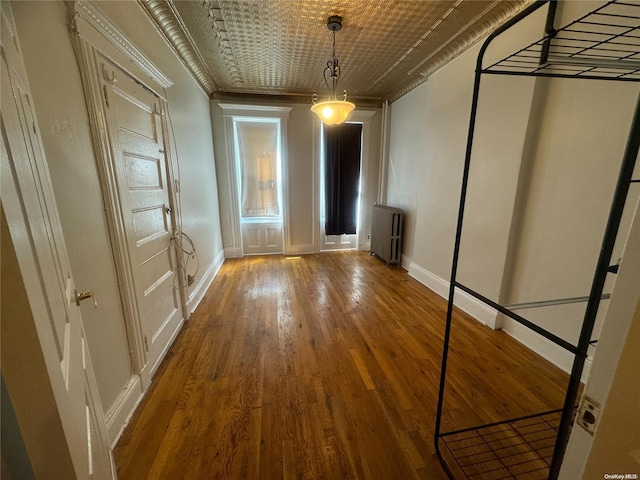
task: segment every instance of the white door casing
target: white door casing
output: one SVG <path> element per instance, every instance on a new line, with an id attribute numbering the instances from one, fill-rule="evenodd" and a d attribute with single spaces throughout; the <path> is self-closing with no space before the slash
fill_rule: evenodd
<path id="1" fill-rule="evenodd" d="M 98 68 L 102 75 L 101 87 L 104 94 L 109 137 L 116 168 L 116 179 L 132 271 L 138 314 L 142 324 L 147 361 L 152 375 L 184 320 L 177 277 L 177 257 L 172 238 L 174 233 L 171 203 L 169 197 L 168 178 L 162 122 L 164 106 L 163 100 L 140 84 L 108 60 L 99 55 Z"/>
<path id="2" fill-rule="evenodd" d="M 290 231 L 288 227 L 288 205 L 286 184 L 288 183 L 287 172 L 287 124 L 292 108 L 220 103 L 218 105 L 223 111 L 225 135 L 227 171 L 226 179 L 230 198 L 231 246 L 225 248 L 225 258 L 240 257 L 244 254 L 281 253 L 290 254 Z M 250 222 L 242 222 L 240 209 L 240 190 L 238 166 L 236 160 L 236 150 L 234 128 L 234 119 L 241 118 L 247 119 L 266 118 L 280 118 L 281 175 L 282 203 L 282 221 L 274 222 L 264 221 Z"/>
<path id="3" fill-rule="evenodd" d="M 341 250 L 352 250 L 357 249 L 358 243 L 358 238 L 361 226 L 359 220 L 355 234 L 329 235 L 326 234 L 325 211 L 326 200 L 325 199 L 325 188 L 324 181 L 325 175 L 324 166 L 325 164 L 323 135 L 322 133 L 320 141 L 321 147 L 320 172 L 319 176 L 320 182 L 319 188 L 320 194 L 320 251 Z M 362 192 L 363 182 L 363 175 L 362 169 L 364 161 L 363 149 L 364 127 L 360 138 L 361 146 L 360 168 L 359 183 L 359 191 Z M 358 198 L 358 214 L 360 213 L 362 198 L 361 193 Z"/>
<path id="4" fill-rule="evenodd" d="M 328 236 L 324 234 L 324 220 L 321 213 L 323 208 L 321 187 L 322 179 L 322 146 L 321 123 L 318 119 L 314 118 L 314 173 L 313 186 L 315 203 L 314 214 L 315 218 L 313 223 L 315 227 L 314 241 L 317 246 L 317 251 L 353 249 L 367 250 L 370 246 L 370 239 L 362 237 L 362 221 L 368 208 L 373 207 L 364 203 L 363 192 L 367 191 L 366 181 L 368 177 L 369 167 L 369 150 L 371 123 L 371 118 L 375 115 L 375 111 L 355 109 L 347 122 L 362 124 L 361 166 L 360 175 L 360 199 L 358 207 L 359 223 L 355 235 Z"/>
<path id="5" fill-rule="evenodd" d="M 169 155 L 170 151 L 164 144 L 167 137 L 165 89 L 173 84 L 92 4 L 77 0 L 69 3 L 69 25 L 85 92 L 99 174 L 102 186 L 107 219 L 131 350 L 132 364 L 140 379 L 143 392 L 150 385 L 152 375 L 187 314 L 186 302 L 187 294 L 184 279 L 169 272 L 175 269 L 175 253 L 172 248 L 162 248 L 157 245 L 168 242 L 180 212 L 173 210 L 160 218 L 160 204 L 170 207 L 174 204 Z M 150 321 L 151 309 L 161 301 L 165 306 L 174 304 L 177 292 L 180 312 L 171 311 L 158 322 Z M 125 126 L 137 117 L 147 122 L 137 134 L 137 127 L 120 129 L 121 119 Z M 143 185 L 153 173 L 152 163 L 156 165 L 156 191 L 160 184 L 164 193 L 156 192 L 151 184 Z M 127 158 L 138 158 L 139 172 L 127 173 Z M 163 272 L 159 255 L 153 262 L 149 249 L 164 251 L 165 268 Z M 152 284 L 138 276 L 146 269 L 157 278 Z M 128 157 L 125 150 L 137 148 L 147 149 Z M 132 86 L 143 98 L 126 93 Z M 153 204 L 146 207 L 139 202 L 145 198 Z M 169 288 L 170 276 L 178 290 Z M 147 217 L 136 223 L 133 216 L 144 217 Z M 121 87 L 118 82 L 125 82 L 129 87 Z M 148 230 L 160 226 L 162 231 Z M 156 152 L 148 151 L 156 145 Z"/>
<path id="6" fill-rule="evenodd" d="M 242 238 L 243 255 L 283 254 L 283 215 L 281 158 L 283 149 L 281 120 L 272 120 L 245 118 L 240 119 L 234 118 L 234 161 L 238 178 L 239 192 L 240 218 Z M 259 140 L 248 132 L 257 127 L 269 130 L 271 134 L 265 139 L 260 136 Z M 265 147 L 270 153 L 263 151 L 260 158 L 246 158 Z M 245 209 L 258 208 L 265 210 L 259 213 L 245 214 Z M 254 184 L 249 178 L 243 179 L 243 173 L 251 169 L 249 177 L 257 180 L 258 185 Z M 273 210 L 274 199 L 279 208 L 277 215 Z M 248 204 L 243 206 L 243 199 L 246 195 Z M 258 146 L 255 141 L 264 142 Z M 275 131 L 275 143 L 272 135 Z"/>
<path id="7" fill-rule="evenodd" d="M 102 407 L 86 342 L 79 308 L 76 303 L 75 288 L 43 147 L 40 138 L 26 73 L 9 3 L 2 1 L 2 90 L 2 136 L 1 140 L 2 192 L 2 204 L 38 339 L 76 478 L 107 479 L 116 477 L 108 442 Z M 28 450 L 40 442 L 37 438 L 24 438 Z M 45 468 L 36 461 L 33 469 Z"/>

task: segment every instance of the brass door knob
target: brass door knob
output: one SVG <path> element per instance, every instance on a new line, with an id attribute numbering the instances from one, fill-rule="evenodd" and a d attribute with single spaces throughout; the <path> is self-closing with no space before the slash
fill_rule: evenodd
<path id="1" fill-rule="evenodd" d="M 75 289 L 75 297 L 76 303 L 79 307 L 81 301 L 82 301 L 89 298 L 93 298 L 94 302 L 94 308 L 98 309 L 98 306 L 96 298 L 93 292 L 79 292 Z"/>

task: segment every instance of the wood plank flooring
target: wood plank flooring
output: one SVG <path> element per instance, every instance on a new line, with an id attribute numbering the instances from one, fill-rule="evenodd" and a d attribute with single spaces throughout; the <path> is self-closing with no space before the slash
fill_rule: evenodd
<path id="1" fill-rule="evenodd" d="M 334 252 L 289 259 L 280 255 L 227 260 L 197 310 L 183 329 L 154 378 L 154 382 L 114 450 L 120 480 L 165 479 L 445 479 L 433 452 L 433 435 L 443 337 L 446 302 L 398 268 L 388 268 L 378 259 L 362 252 Z M 456 316 L 452 338 L 443 432 L 560 408 L 568 376 L 500 331 L 493 331 L 461 313 Z"/>

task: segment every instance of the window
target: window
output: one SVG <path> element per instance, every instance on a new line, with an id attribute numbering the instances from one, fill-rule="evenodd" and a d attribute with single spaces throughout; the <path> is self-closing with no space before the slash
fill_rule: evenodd
<path id="1" fill-rule="evenodd" d="M 287 208 L 284 184 L 286 176 L 286 143 L 287 123 L 291 107 L 262 106 L 254 105 L 218 103 L 223 112 L 225 136 L 227 140 L 226 177 L 230 194 L 230 215 L 228 219 L 228 237 L 224 252 L 227 258 L 256 254 L 282 253 L 285 249 Z"/>
<path id="2" fill-rule="evenodd" d="M 268 119 L 248 118 L 246 119 L 234 119 L 234 135 L 236 144 L 235 148 L 240 200 L 240 213 L 242 219 L 261 218 L 280 218 L 282 214 L 280 186 L 281 182 L 280 167 L 280 119 Z"/>
<path id="3" fill-rule="evenodd" d="M 323 128 L 323 145 L 324 156 L 322 168 L 323 180 L 325 235 L 334 235 L 355 234 L 357 229 L 359 212 L 362 124 L 347 123 Z"/>

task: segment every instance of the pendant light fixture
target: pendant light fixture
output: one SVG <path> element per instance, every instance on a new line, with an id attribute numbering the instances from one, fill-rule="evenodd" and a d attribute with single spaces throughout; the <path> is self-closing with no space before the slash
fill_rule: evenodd
<path id="1" fill-rule="evenodd" d="M 328 61 L 323 73 L 324 80 L 330 94 L 330 99 L 317 103 L 318 97 L 315 93 L 311 98 L 314 104 L 310 109 L 317 114 L 322 122 L 328 125 L 340 124 L 344 122 L 349 114 L 356 106 L 352 103 L 347 101 L 347 91 L 343 89 L 343 100 L 338 100 L 336 96 L 337 85 L 340 77 L 340 68 L 335 51 L 335 33 L 342 28 L 342 18 L 339 16 L 331 16 L 328 20 L 327 25 L 328 29 L 333 32 L 333 52 L 332 59 Z"/>

